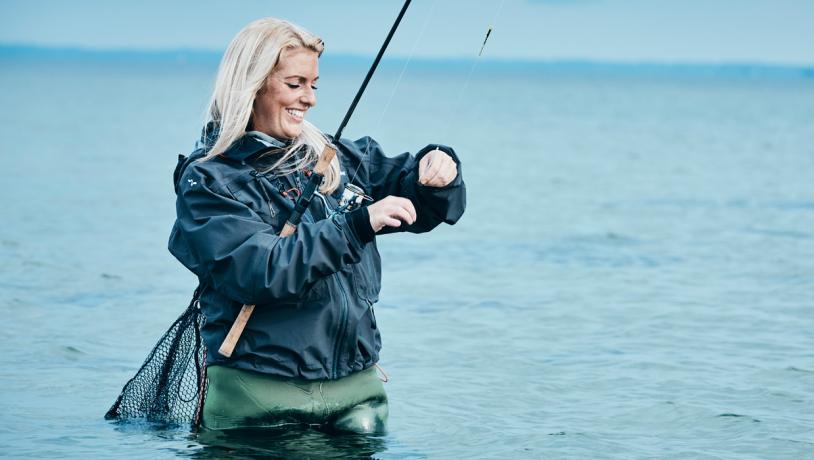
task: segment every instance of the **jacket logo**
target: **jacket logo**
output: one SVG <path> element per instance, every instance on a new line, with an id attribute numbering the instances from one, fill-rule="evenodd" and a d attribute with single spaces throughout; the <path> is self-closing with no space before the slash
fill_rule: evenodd
<path id="1" fill-rule="evenodd" d="M 187 180 L 190 186 L 194 186 L 198 183 L 197 182 L 191 179 L 189 179 Z"/>

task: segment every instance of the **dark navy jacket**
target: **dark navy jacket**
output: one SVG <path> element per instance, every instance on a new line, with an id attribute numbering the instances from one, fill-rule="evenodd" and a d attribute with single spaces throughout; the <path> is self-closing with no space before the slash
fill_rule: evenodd
<path id="1" fill-rule="evenodd" d="M 385 156 L 379 145 L 369 138 L 338 142 L 343 183 L 332 196 L 315 197 L 293 236 L 282 238 L 278 236 L 294 204 L 280 192 L 296 184 L 295 177 L 260 173 L 269 147 L 246 134 L 219 157 L 201 162 L 205 149 L 198 149 L 187 158 L 181 157 L 176 171 L 177 217 L 169 241 L 169 251 L 199 278 L 201 285 L 200 305 L 205 318 L 201 333 L 208 350 L 207 362 L 281 376 L 308 379 L 337 379 L 376 364 L 381 343 L 372 306 L 378 299 L 381 277 L 381 263 L 366 209 L 331 216 L 346 182 L 351 179 L 376 201 L 390 195 L 404 196 L 414 203 L 418 218 L 413 225 L 383 229 L 389 231 L 427 232 L 443 222 L 454 224 L 465 210 L 465 187 L 458 158 L 450 147 L 439 146 L 458 162 L 458 177 L 444 188 L 425 187 L 417 182 L 419 159 L 437 146 L 427 146 L 415 156 L 405 153 L 392 158 Z M 230 359 L 216 353 L 243 304 L 257 305 Z"/>

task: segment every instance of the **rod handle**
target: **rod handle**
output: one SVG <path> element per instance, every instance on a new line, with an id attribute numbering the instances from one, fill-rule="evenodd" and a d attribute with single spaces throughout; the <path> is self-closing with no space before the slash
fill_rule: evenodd
<path id="1" fill-rule="evenodd" d="M 255 305 L 244 304 L 218 351 L 223 356 L 229 358 L 232 354 L 245 328 L 245 327 L 253 312 Z M 326 144 L 314 170 L 315 173 L 323 177 L 336 154 L 336 150 L 331 144 Z M 296 229 L 296 225 L 287 220 L 280 234 L 280 237 L 286 237 L 295 233 Z"/>
<path id="2" fill-rule="evenodd" d="M 238 315 L 218 351 L 223 357 L 231 357 L 237 343 L 254 309 L 255 305 L 245 304 L 241 309 Z"/>
<path id="3" fill-rule="evenodd" d="M 326 143 L 324 148 L 315 167 L 314 172 L 322 176 L 324 176 L 337 152 L 335 148 L 330 144 Z M 336 142 L 340 141 L 337 138 Z"/>

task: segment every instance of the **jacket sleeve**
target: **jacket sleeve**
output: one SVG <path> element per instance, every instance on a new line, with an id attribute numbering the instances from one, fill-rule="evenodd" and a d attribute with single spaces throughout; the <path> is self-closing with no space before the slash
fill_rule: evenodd
<path id="1" fill-rule="evenodd" d="M 229 297 L 245 304 L 261 304 L 298 296 L 320 278 L 339 271 L 344 265 L 359 262 L 364 245 L 343 215 L 315 222 L 301 223 L 294 235 L 282 238 L 249 207 L 234 198 L 230 192 L 202 174 L 193 165 L 182 178 L 176 205 L 177 217 L 169 242 L 170 252 L 204 281 L 210 282 L 214 288 Z"/>
<path id="2" fill-rule="evenodd" d="M 388 157 L 374 140 L 367 136 L 354 142 L 342 140 L 342 145 L 362 162 L 360 169 L 365 172 L 372 198 L 377 201 L 389 195 L 394 195 L 410 199 L 416 209 L 417 219 L 413 225 L 397 227 L 385 227 L 378 234 L 405 231 L 418 233 L 430 231 L 441 223 L 455 224 L 463 214 L 466 206 L 466 190 L 462 175 L 462 164 L 454 151 L 451 147 L 435 144 L 426 146 L 414 156 L 409 153 L 403 153 L 394 157 Z M 445 152 L 454 160 L 457 166 L 457 177 L 445 187 L 429 187 L 418 183 L 418 166 L 421 159 L 428 153 L 436 148 Z"/>

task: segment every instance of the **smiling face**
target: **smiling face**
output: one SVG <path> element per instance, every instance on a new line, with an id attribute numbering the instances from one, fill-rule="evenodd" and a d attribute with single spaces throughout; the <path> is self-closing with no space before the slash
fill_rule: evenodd
<path id="1" fill-rule="evenodd" d="M 283 49 L 274 71 L 269 75 L 264 86 L 258 93 L 255 99 L 252 118 L 253 129 L 280 139 L 294 139 L 302 132 L 302 124 L 307 110 L 316 105 L 316 85 L 318 78 L 318 53 L 306 48 Z"/>

